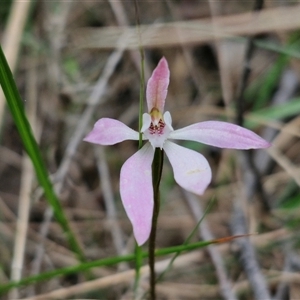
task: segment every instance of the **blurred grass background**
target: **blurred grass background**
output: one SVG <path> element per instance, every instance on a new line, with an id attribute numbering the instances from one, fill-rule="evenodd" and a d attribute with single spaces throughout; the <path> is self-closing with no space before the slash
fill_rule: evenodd
<path id="1" fill-rule="evenodd" d="M 173 267 L 157 285 L 158 299 L 272 299 L 298 299 L 300 278 L 299 235 L 300 178 L 299 165 L 299 114 L 300 110 L 299 81 L 300 6 L 297 1 L 196 1 L 138 1 L 142 43 L 145 51 L 145 74 L 146 80 L 161 57 L 165 56 L 169 63 L 171 78 L 166 106 L 173 116 L 173 128 L 211 119 L 235 122 L 242 113 L 244 124 L 272 143 L 272 148 L 248 153 L 219 149 L 189 142 L 183 145 L 201 152 L 209 160 L 213 173 L 213 181 L 202 198 L 184 192 L 175 184 L 169 163 L 165 163 L 161 187 L 162 201 L 158 232 L 157 247 L 162 248 L 183 244 L 198 222 L 211 199 L 216 200 L 191 242 L 249 233 L 258 233 L 248 239 L 242 238 L 227 244 L 181 253 L 174 263 Z M 3 292 L 1 299 L 143 299 L 148 288 L 147 268 L 143 267 L 138 293 L 133 296 L 134 264 L 125 259 L 118 265 L 106 264 L 99 266 L 98 260 L 134 253 L 134 243 L 131 227 L 122 207 L 118 190 L 120 169 L 125 160 L 137 150 L 137 143 L 128 141 L 111 147 L 101 147 L 82 142 L 83 137 L 100 117 L 116 118 L 137 130 L 140 69 L 135 9 L 132 1 L 104 1 L 4 1 L 0 7 L 0 25 L 1 43 L 15 80 L 44 164 L 49 174 L 69 227 L 90 266 L 80 265 L 74 248 L 65 234 L 59 218 L 53 218 L 53 206 L 39 184 L 30 160 L 25 153 L 16 118 L 7 108 L 5 98 L 0 95 L 1 144 L 0 151 L 0 292 L 12 282 L 35 275 L 35 280 L 15 289 Z M 158 258 L 158 273 L 166 268 L 169 256 Z M 245 68 L 250 68 L 249 79 L 243 82 L 242 75 Z M 253 6 L 259 2 L 264 5 L 259 12 L 253 13 Z M 65 268 L 79 265 L 79 269 L 70 272 Z M 253 50 L 248 58 L 249 42 L 253 42 Z M 242 98 L 237 97 L 243 83 Z"/>

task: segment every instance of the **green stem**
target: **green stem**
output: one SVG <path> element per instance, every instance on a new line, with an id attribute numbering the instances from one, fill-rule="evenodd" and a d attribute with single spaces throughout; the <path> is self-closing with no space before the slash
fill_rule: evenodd
<path id="1" fill-rule="evenodd" d="M 138 4 L 137 0 L 134 1 L 135 7 L 135 11 L 137 26 L 137 31 L 139 42 L 139 49 L 141 60 L 140 84 L 140 89 L 139 110 L 139 150 L 142 146 L 142 134 L 141 130 L 143 123 L 142 125 L 143 120 L 142 119 L 144 108 L 144 104 L 145 84 L 144 63 L 145 59 L 144 52 L 142 45 L 140 27 L 140 22 L 139 15 Z"/>
<path id="2" fill-rule="evenodd" d="M 156 300 L 155 287 L 156 282 L 155 277 L 155 248 L 156 236 L 157 222 L 159 213 L 160 205 L 160 198 L 159 187 L 162 173 L 164 153 L 162 149 L 156 147 L 152 167 L 152 177 L 154 197 L 154 204 L 153 211 L 152 224 L 150 236 L 149 241 L 149 257 L 150 279 L 150 300 Z"/>
<path id="3" fill-rule="evenodd" d="M 142 118 L 144 109 L 144 100 L 145 88 L 145 84 L 144 65 L 144 53 L 141 49 L 141 77 L 140 88 L 140 92 L 139 111 L 139 150 L 142 146 L 142 133 L 141 131 L 143 120 Z"/>
<path id="4" fill-rule="evenodd" d="M 141 59 L 140 83 L 140 89 L 139 110 L 139 140 L 138 149 L 141 149 L 143 145 L 143 135 L 141 131 L 143 119 L 142 119 L 144 108 L 144 103 L 145 85 L 144 64 L 144 53 L 143 49 L 141 45 L 140 20 L 139 22 L 138 4 L 136 0 L 135 3 L 135 9 L 136 13 L 137 25 L 139 41 L 139 48 Z M 142 265 L 143 262 L 142 251 L 141 247 L 136 244 L 135 251 L 135 269 L 136 273 L 135 278 L 134 289 L 135 293 L 137 293 L 138 283 L 139 285 L 140 273 L 140 269 Z"/>

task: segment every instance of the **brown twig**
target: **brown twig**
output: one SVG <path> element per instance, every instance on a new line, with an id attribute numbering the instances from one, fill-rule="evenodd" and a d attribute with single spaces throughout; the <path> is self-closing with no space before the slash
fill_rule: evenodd
<path id="1" fill-rule="evenodd" d="M 240 238 L 235 241 L 239 248 L 239 256 L 244 269 L 246 273 L 256 299 L 258 300 L 263 299 L 267 300 L 271 298 L 267 285 L 266 281 L 263 275 L 260 270 L 255 253 L 253 246 L 248 238 Z M 247 233 L 246 228 L 244 212 L 243 211 L 240 204 L 236 204 L 235 207 L 231 225 L 233 234 L 236 235 L 243 234 Z"/>
<path id="2" fill-rule="evenodd" d="M 210 42 L 216 40 L 220 40 L 228 38 L 240 38 L 240 36 L 258 34 L 277 31 L 286 31 L 296 29 L 300 27 L 300 21 L 298 17 L 300 12 L 300 5 L 294 5 L 296 6 L 283 8 L 281 7 L 266 9 L 258 13 L 244 13 L 225 16 L 215 17 L 215 26 L 211 19 L 191 20 L 185 21 L 146 25 L 141 25 L 141 30 L 143 33 L 143 48 L 169 47 L 176 46 L 183 42 L 186 45 L 197 45 Z M 125 28 L 111 27 L 100 29 L 90 29 L 92 28 L 77 29 L 72 34 L 73 45 L 77 48 L 86 49 L 114 49 L 120 37 L 124 34 L 128 34 L 128 42 L 125 49 L 138 49 L 139 45 L 135 27 L 130 26 Z M 178 30 L 182 33 L 180 40 L 177 34 Z"/>
<path id="3" fill-rule="evenodd" d="M 117 213 L 111 184 L 111 180 L 107 162 L 104 150 L 105 151 L 103 147 L 97 147 L 97 150 L 95 147 L 95 153 L 97 160 L 97 164 L 98 170 L 100 177 L 100 182 L 106 209 L 107 215 L 107 220 L 111 229 L 112 236 L 114 245 L 119 255 L 124 255 L 127 253 L 124 242 L 124 235 L 120 226 L 117 219 Z"/>
<path id="4" fill-rule="evenodd" d="M 224 299 L 233 300 L 237 298 L 228 279 L 226 270 L 223 261 L 222 257 L 217 247 L 213 246 L 208 246 L 207 250 L 212 260 L 216 270 L 218 279 L 220 284 L 220 291 Z M 197 221 L 201 219 L 203 215 L 202 209 L 197 197 L 189 192 L 182 190 L 182 192 L 186 200 L 192 214 L 195 220 Z M 203 240 L 213 240 L 214 238 L 211 232 L 205 219 L 201 223 L 199 229 L 199 234 Z"/>

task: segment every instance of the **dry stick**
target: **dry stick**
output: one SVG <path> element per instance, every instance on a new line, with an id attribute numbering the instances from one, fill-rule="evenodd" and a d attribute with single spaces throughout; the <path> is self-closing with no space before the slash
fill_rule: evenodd
<path id="1" fill-rule="evenodd" d="M 16 233 L 13 256 L 11 278 L 12 281 L 17 281 L 21 279 L 23 267 L 27 234 L 30 206 L 32 185 L 34 178 L 34 170 L 31 161 L 28 156 L 24 153 L 22 165 L 23 165 L 22 172 L 19 200 L 18 217 L 16 227 Z M 26 109 L 29 121 L 37 140 L 39 140 L 40 132 L 41 134 L 40 126 L 37 126 L 36 114 L 37 106 L 37 71 L 34 65 L 36 61 L 30 56 L 29 59 L 32 63 L 28 64 L 28 80 L 26 94 L 27 104 Z M 10 295 L 11 300 L 19 298 L 19 294 L 17 289 L 13 289 Z"/>
<path id="2" fill-rule="evenodd" d="M 207 248 L 214 265 L 216 269 L 218 279 L 220 284 L 221 292 L 222 296 L 226 299 L 231 300 L 237 299 L 237 298 L 227 277 L 226 270 L 223 261 L 222 257 L 216 246 L 208 246 Z M 192 213 L 195 220 L 200 220 L 203 215 L 203 211 L 201 206 L 196 196 L 184 190 L 181 190 L 188 205 Z M 201 223 L 199 229 L 199 234 L 203 240 L 213 240 L 214 238 L 211 232 L 205 219 Z"/>
<path id="3" fill-rule="evenodd" d="M 299 12 L 300 14 L 300 5 L 288 7 L 279 7 L 266 9 L 258 13 L 250 12 L 217 17 L 214 18 L 213 25 L 211 19 L 192 20 L 177 22 L 170 22 L 158 24 L 145 25 L 141 25 L 141 30 L 143 33 L 143 48 L 172 47 L 177 46 L 180 42 L 176 33 L 180 30 L 183 34 L 183 38 L 182 42 L 186 45 L 198 45 L 210 42 L 216 40 L 221 40 L 227 38 L 237 38 L 241 36 L 257 34 L 278 31 L 284 31 L 298 29 L 300 25 Z M 139 46 L 135 27 L 130 26 L 126 28 L 112 27 L 107 27 L 99 29 L 90 28 L 76 29 L 72 35 L 74 44 L 78 47 L 82 48 L 99 49 L 114 49 L 118 40 L 122 34 L 128 33 L 128 38 L 127 49 L 137 49 Z"/>
<path id="4" fill-rule="evenodd" d="M 108 82 L 121 58 L 123 54 L 126 41 L 126 36 L 123 36 L 119 42 L 119 46 L 109 57 L 101 75 L 96 84 L 87 102 L 88 105 L 80 119 L 68 145 L 60 167 L 54 177 L 54 182 L 58 182 L 55 186 L 56 193 L 60 194 L 62 190 L 64 182 L 66 176 L 71 162 L 76 152 L 78 145 L 81 143 L 95 109 L 95 107 L 103 101 L 103 95 L 105 94 Z M 48 208 L 44 216 L 44 221 L 40 233 L 43 238 L 45 238 L 48 232 L 51 220 L 53 216 L 53 212 L 52 208 Z M 44 250 L 43 242 L 41 241 L 35 255 L 37 263 L 35 267 L 35 274 L 37 273 L 40 267 L 39 267 Z"/>
<path id="5" fill-rule="evenodd" d="M 290 265 L 291 263 L 291 268 L 298 271 L 300 270 L 300 260 L 299 255 L 295 252 L 297 251 L 292 251 L 289 255 Z"/>
<path id="6" fill-rule="evenodd" d="M 119 1 L 109 0 L 109 2 L 114 13 L 116 17 L 118 24 L 125 28 L 125 26 L 129 26 L 129 22 L 127 17 L 123 6 L 122 1 Z M 131 50 L 130 52 L 131 58 L 138 72 L 140 72 L 141 68 L 140 67 L 140 56 L 139 52 L 135 50 Z M 149 79 L 150 73 L 150 71 L 146 63 L 144 67 L 145 77 Z M 147 61 L 146 57 L 144 61 Z"/>
<path id="7" fill-rule="evenodd" d="M 299 170 L 296 166 L 295 168 L 295 164 L 292 162 L 285 156 L 274 146 L 270 147 L 272 148 L 267 149 L 268 154 L 288 173 L 295 181 L 300 187 L 300 175 Z"/>
<path id="8" fill-rule="evenodd" d="M 241 238 L 234 241 L 239 247 L 239 254 L 241 262 L 249 280 L 256 300 L 262 299 L 267 300 L 272 298 L 267 287 L 266 281 L 263 275 L 260 270 L 255 253 L 253 246 L 248 238 Z M 245 230 L 246 226 L 245 221 L 245 216 L 243 211 L 240 206 L 241 206 L 237 201 L 242 199 L 236 199 L 236 203 L 234 213 L 232 220 L 232 230 L 234 235 L 245 234 Z"/>
<path id="9" fill-rule="evenodd" d="M 284 250 L 285 254 L 285 259 L 284 266 L 282 271 L 283 275 L 285 273 L 292 273 L 293 270 L 292 269 L 291 257 L 292 253 L 291 248 L 289 243 L 288 242 Z M 276 293 L 273 299 L 275 300 L 288 299 L 289 289 L 289 288 L 286 282 L 282 281 L 278 284 L 278 285 Z"/>
<path id="10" fill-rule="evenodd" d="M 209 5 L 211 13 L 212 23 L 212 28 L 214 36 L 216 48 L 217 50 L 217 56 L 219 65 L 220 73 L 221 84 L 223 100 L 224 101 L 226 110 L 228 110 L 230 105 L 230 103 L 233 97 L 232 88 L 232 84 L 230 81 L 230 77 L 227 75 L 229 74 L 228 67 L 226 64 L 226 57 L 225 52 L 228 51 L 224 46 L 223 48 L 223 41 L 217 40 L 217 36 L 220 29 L 216 21 L 216 17 L 220 14 L 221 10 L 220 6 L 221 4 L 219 1 L 209 0 Z"/>
<path id="11" fill-rule="evenodd" d="M 108 225 L 111 230 L 113 241 L 118 254 L 123 255 L 127 254 L 127 252 L 124 244 L 123 235 L 122 229 L 121 229 L 117 220 L 117 212 L 116 208 L 111 184 L 111 180 L 108 166 L 105 155 L 105 151 L 103 146 L 95 148 L 95 154 L 97 158 L 97 163 L 98 171 L 100 175 L 100 182 L 106 209 L 107 213 L 107 217 Z M 122 267 L 125 267 L 124 263 Z"/>
<path id="12" fill-rule="evenodd" d="M 293 70 L 288 69 L 284 71 L 279 83 L 278 88 L 271 101 L 272 105 L 281 105 L 286 103 L 292 98 L 295 93 L 298 86 L 299 81 L 297 75 Z M 267 151 L 261 150 L 255 151 L 255 162 L 258 169 L 262 174 L 266 172 L 269 168 L 272 161 L 271 157 L 268 155 Z M 274 141 L 275 136 L 277 135 L 278 131 L 284 132 L 288 129 L 292 128 L 292 121 L 291 123 L 285 124 L 279 128 L 273 128 L 268 126 L 262 133 L 262 137 L 267 140 L 274 142 L 272 143 L 279 146 L 276 141 L 277 137 Z M 297 126 L 294 126 L 295 130 L 297 130 Z M 279 138 L 281 135 L 279 133 Z"/>
<path id="13" fill-rule="evenodd" d="M 279 82 L 277 91 L 272 98 L 271 105 L 282 105 L 288 102 L 295 94 L 296 90 L 298 87 L 298 78 L 294 71 L 287 68 L 283 73 Z M 287 134 L 289 130 L 297 130 L 297 124 L 298 120 L 296 118 L 286 124 L 282 123 L 283 124 L 280 128 L 276 128 L 268 126 L 263 130 L 261 134 L 263 138 L 267 140 L 272 142 L 275 147 L 282 148 L 280 147 L 286 148 L 284 146 L 288 140 L 294 138 L 292 133 Z M 269 153 L 268 154 L 269 148 L 267 151 L 263 150 L 259 150 L 255 151 L 255 164 L 262 175 L 263 174 L 267 174 L 270 169 L 274 164 L 273 160 Z M 249 228 L 256 228 L 257 218 L 254 217 L 250 218 L 250 223 Z M 298 171 L 294 170 L 294 174 L 297 176 Z M 273 202 L 271 197 L 271 203 Z M 271 152 L 273 149 L 270 149 Z"/>
<path id="14" fill-rule="evenodd" d="M 237 116 L 237 120 L 238 124 L 242 125 L 243 124 L 244 104 L 243 98 L 244 96 L 244 92 L 248 83 L 248 81 L 251 71 L 250 63 L 254 52 L 254 43 L 255 39 L 252 37 L 250 37 L 247 42 L 246 50 L 245 55 L 244 66 L 243 73 L 241 79 L 237 96 L 238 106 Z M 264 0 L 255 0 L 253 10 L 253 12 L 256 12 L 262 10 L 264 4 Z"/>
<path id="15" fill-rule="evenodd" d="M 46 25 L 47 38 L 49 39 L 50 48 L 48 68 L 50 85 L 53 90 L 52 93 L 56 96 L 60 92 L 60 88 L 63 82 L 62 62 L 61 52 L 67 40 L 66 38 L 65 31 L 67 24 L 68 17 L 72 7 L 73 0 L 68 1 L 56 2 L 47 1 L 44 3 L 46 12 L 45 17 L 47 19 L 44 24 Z"/>
<path id="16" fill-rule="evenodd" d="M 230 81 L 228 69 L 226 62 L 226 56 L 224 52 L 227 51 L 223 46 L 222 41 L 218 40 L 215 40 L 220 71 L 220 75 L 222 91 L 223 99 L 227 113 L 233 96 L 232 85 Z M 212 250 L 214 247 L 209 247 L 208 249 L 217 271 L 218 277 L 219 278 L 223 294 L 227 299 L 236 299 L 236 298 L 226 277 L 226 272 L 221 258 L 216 251 Z M 214 33 L 217 33 L 219 29 L 217 24 L 215 21 L 216 16 L 220 14 L 220 2 L 216 1 L 209 0 L 209 4 L 210 8 Z M 201 224 L 201 233 L 208 235 L 212 234 L 208 230 L 207 226 L 204 222 L 204 225 Z"/>
<path id="17" fill-rule="evenodd" d="M 294 92 L 298 82 L 295 77 L 290 71 L 286 71 L 283 76 L 279 85 L 279 90 L 275 95 L 273 99 L 273 103 L 283 103 L 287 101 L 291 97 Z M 300 183 L 300 178 L 296 170 L 289 161 L 285 158 L 278 152 L 276 148 L 273 147 L 267 150 L 267 151 L 279 164 L 284 166 L 288 173 Z M 257 164 L 256 164 L 261 172 L 265 172 L 269 165 L 271 161 L 267 156 L 265 152 L 259 151 L 261 152 L 256 153 L 256 160 Z M 247 77 L 245 73 L 250 72 L 250 70 L 248 67 L 250 63 L 251 53 L 253 50 L 253 41 L 248 48 L 248 58 L 245 64 L 246 65 L 245 69 L 247 69 L 244 73 L 244 77 L 245 77 L 242 84 L 246 85 Z M 273 138 L 275 133 L 273 129 L 268 128 L 265 132 L 268 136 Z M 241 86 L 240 89 L 240 93 L 239 97 L 242 99 L 245 87 Z M 254 188 L 248 188 L 248 195 L 252 194 Z M 240 124 L 243 120 L 242 114 L 239 117 Z M 252 182 L 256 182 L 258 177 L 255 178 L 254 179 L 252 175 Z M 245 253 L 244 248 L 240 251 Z M 241 106 L 240 113 L 243 109 Z M 255 294 L 259 295 L 259 291 Z M 261 284 L 260 280 L 257 281 Z M 250 270 L 252 268 L 247 268 Z M 252 278 L 255 276 L 253 274 Z M 246 245 L 243 246 L 246 247 Z"/>
<path id="18" fill-rule="evenodd" d="M 244 93 L 247 86 L 251 71 L 251 62 L 254 52 L 255 47 L 254 44 L 255 38 L 251 36 L 248 40 L 246 48 L 244 63 L 243 71 L 236 98 L 237 108 L 237 113 L 236 120 L 238 125 L 243 126 L 244 120 Z M 270 207 L 269 206 L 267 197 L 264 191 L 262 183 L 260 174 L 254 162 L 253 154 L 252 150 L 244 152 L 245 162 L 246 166 L 244 167 L 249 170 L 249 182 L 252 182 L 249 186 L 249 199 L 251 199 L 253 191 L 257 191 L 262 202 L 265 211 L 269 211 Z M 254 5 L 253 12 L 258 11 L 262 9 L 264 0 L 256 0 Z"/>
<path id="19" fill-rule="evenodd" d="M 21 169 L 22 165 L 22 156 L 18 153 L 17 153 L 10 149 L 3 146 L 0 146 L 0 160 L 8 165 L 13 167 L 18 170 Z"/>
<path id="20" fill-rule="evenodd" d="M 210 284 L 200 284 L 199 282 L 193 283 L 185 283 L 173 282 L 171 283 L 167 282 L 165 283 L 157 285 L 157 292 L 161 295 L 162 299 L 195 299 L 193 300 L 200 299 L 221 299 L 220 291 L 218 286 Z"/>
<path id="21" fill-rule="evenodd" d="M 257 299 L 271 299 L 271 296 L 264 278 L 259 267 L 253 246 L 247 238 L 242 238 L 236 241 L 240 248 L 239 254 L 244 269 L 251 284 L 254 294 Z M 252 153 L 252 151 L 242 152 L 241 156 L 245 159 L 242 162 L 245 174 L 244 178 L 247 190 L 246 195 L 248 204 L 253 197 L 254 191 L 257 191 L 263 205 L 264 210 L 267 211 L 270 209 L 267 197 L 263 188 L 260 174 L 255 165 Z M 236 117 L 238 125 L 242 126 L 244 122 L 244 94 L 249 78 L 251 71 L 251 62 L 254 51 L 254 39 L 252 36 L 248 41 L 246 48 L 243 71 L 236 100 L 237 102 L 237 115 Z M 241 198 L 236 196 L 235 201 L 234 217 L 233 215 L 232 226 L 233 234 L 245 234 L 247 231 L 246 220 L 244 212 L 241 206 Z M 264 1 L 262 0 L 255 0 L 253 11 L 258 11 L 262 9 Z"/>
<path id="22" fill-rule="evenodd" d="M 202 96 L 204 94 L 204 90 L 202 87 L 203 85 L 198 83 L 203 82 L 202 78 L 198 78 L 200 77 L 197 73 L 194 65 L 192 51 L 191 53 L 191 48 L 186 47 L 184 43 L 182 41 L 184 36 L 180 29 L 178 29 L 176 33 L 178 36 L 179 43 L 182 49 L 182 52 L 190 74 L 195 87 Z M 180 17 L 175 8 L 173 2 L 169 0 L 165 0 L 168 8 L 173 16 L 173 18 L 179 19 Z"/>
<path id="23" fill-rule="evenodd" d="M 3 47 L 3 50 L 9 65 L 13 74 L 15 69 L 21 42 L 22 34 L 25 26 L 29 11 L 29 8 L 31 4 L 31 0 L 25 1 L 18 1 L 14 0 L 12 5 L 11 10 L 6 28 L 4 32 L 2 43 Z M 4 111 L 5 103 L 5 98 L 2 90 L 0 87 L 0 123 L 2 123 Z"/>

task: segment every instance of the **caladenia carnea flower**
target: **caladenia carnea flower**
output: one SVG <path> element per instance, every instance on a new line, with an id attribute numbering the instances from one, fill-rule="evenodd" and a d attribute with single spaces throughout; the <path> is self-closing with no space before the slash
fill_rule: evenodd
<path id="1" fill-rule="evenodd" d="M 173 169 L 175 181 L 183 188 L 198 195 L 202 195 L 211 181 L 211 169 L 206 159 L 199 153 L 175 144 L 171 140 L 190 140 L 221 148 L 244 149 L 251 149 L 266 148 L 271 145 L 252 131 L 230 123 L 218 121 L 203 121 L 177 130 L 173 130 L 170 112 L 164 112 L 164 108 L 169 82 L 170 73 L 166 59 L 162 58 L 148 81 L 146 93 L 148 112 L 143 114 L 143 125 L 141 129 L 143 140 L 149 140 L 146 144 L 125 162 L 121 169 L 120 180 L 120 194 L 126 212 L 132 224 L 135 237 L 139 245 L 145 243 L 150 236 L 153 209 L 152 162 L 156 148 L 164 149 Z M 127 140 L 139 140 L 139 134 L 118 120 L 103 118 L 96 122 L 92 131 L 85 137 L 84 141 L 102 145 L 112 145 Z"/>

